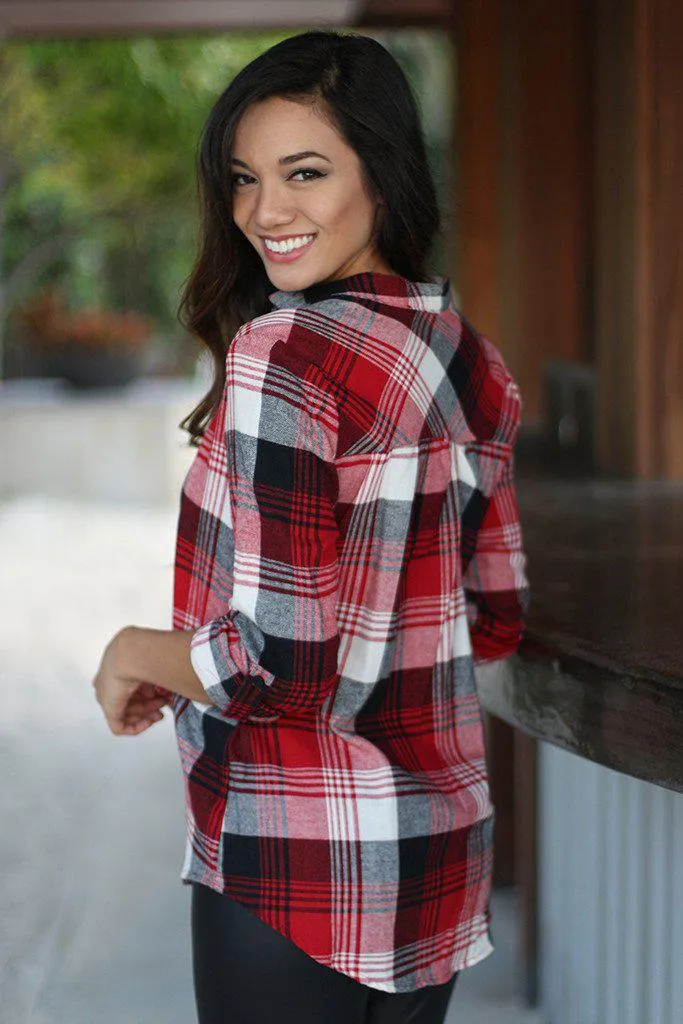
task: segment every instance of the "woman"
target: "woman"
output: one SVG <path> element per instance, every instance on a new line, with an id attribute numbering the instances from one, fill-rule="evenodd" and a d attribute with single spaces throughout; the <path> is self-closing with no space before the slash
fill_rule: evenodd
<path id="1" fill-rule="evenodd" d="M 315 31 L 282 41 L 247 66 L 218 99 L 205 127 L 199 163 L 204 239 L 181 305 L 189 328 L 207 344 L 215 360 L 215 385 L 185 423 L 199 449 L 183 488 L 177 541 L 174 630 L 126 627 L 108 645 L 94 686 L 110 727 L 116 734 L 139 734 L 161 718 L 164 702 L 172 705 L 186 786 L 188 843 L 181 879 L 191 885 L 194 980 L 200 1024 L 231 1022 L 443 1022 L 457 972 L 488 955 L 492 815 L 473 662 L 509 656 L 518 645 L 527 591 L 511 465 L 520 412 L 518 391 L 499 353 L 456 312 L 447 278 L 428 278 L 426 261 L 439 221 L 415 100 L 398 65 L 378 42 L 359 35 Z"/>

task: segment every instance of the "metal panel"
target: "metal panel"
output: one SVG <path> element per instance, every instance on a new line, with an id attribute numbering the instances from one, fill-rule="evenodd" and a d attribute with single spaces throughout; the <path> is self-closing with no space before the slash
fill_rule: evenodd
<path id="1" fill-rule="evenodd" d="M 582 978 L 582 984 L 576 987 L 574 998 L 576 1009 L 575 1020 L 590 1019 L 596 1005 L 598 981 L 597 967 L 600 955 L 599 943 L 600 904 L 601 896 L 597 860 L 600 844 L 595 844 L 595 836 L 600 834 L 600 789 L 595 784 L 594 764 L 580 758 L 576 766 L 574 788 L 575 795 L 574 814 L 582 826 L 578 829 L 568 822 L 573 838 L 575 883 L 570 897 L 576 930 L 582 929 L 583 935 L 582 942 L 574 944 L 572 951 L 572 978 Z"/>
<path id="2" fill-rule="evenodd" d="M 683 800 L 671 801 L 671 828 L 666 838 L 669 846 L 669 861 L 670 865 L 669 882 L 666 895 L 670 916 L 669 970 L 670 974 L 670 1024 L 679 1024 L 683 1018 L 683 972 L 681 968 L 683 963 L 683 871 L 681 857 L 683 846 Z"/>
<path id="3" fill-rule="evenodd" d="M 671 897 L 672 873 L 674 868 L 672 802 L 661 788 L 652 787 L 648 802 L 648 820 L 646 824 L 646 861 L 648 898 L 645 905 L 646 918 L 644 924 L 645 943 L 649 951 L 649 966 L 645 976 L 644 1021 L 671 1020 L 671 988 L 672 984 L 671 937 L 671 916 L 675 906 L 681 907 Z"/>
<path id="4" fill-rule="evenodd" d="M 564 956 L 562 942 L 565 931 L 563 925 L 563 882 L 566 873 L 565 864 L 566 845 L 564 831 L 566 812 L 564 801 L 556 798 L 561 788 L 562 765 L 554 758 L 545 756 L 546 745 L 541 745 L 539 752 L 541 759 L 539 778 L 540 865 L 539 894 L 540 918 L 539 927 L 540 983 L 541 998 L 549 1021 L 559 1020 L 560 1009 L 565 1001 L 562 993 Z M 548 849 L 552 843 L 552 852 Z"/>
<path id="5" fill-rule="evenodd" d="M 599 784 L 603 822 L 599 846 L 599 865 L 602 911 L 600 915 L 600 945 L 602 952 L 598 965 L 598 976 L 597 1019 L 607 1024 L 619 1024 L 619 946 L 621 903 L 621 881 L 610 851 L 619 849 L 621 841 L 621 805 L 618 798 L 619 774 L 608 770 Z"/>
<path id="6" fill-rule="evenodd" d="M 540 907 L 541 1007 L 546 1024 L 679 1024 L 683 1017 L 683 865 L 674 852 L 683 847 L 683 796 L 621 774 L 550 745 L 540 745 Z"/>
<path id="7" fill-rule="evenodd" d="M 629 785 L 628 777 L 624 776 L 619 778 L 619 791 L 618 798 L 623 808 L 622 829 L 620 848 L 613 850 L 614 863 L 621 868 L 622 922 L 620 932 L 620 964 L 623 973 L 620 979 L 622 1024 L 643 1024 L 641 993 L 643 985 L 644 950 L 640 941 L 643 925 L 643 877 L 644 871 L 642 843 L 643 833 L 643 803 L 642 784 Z"/>

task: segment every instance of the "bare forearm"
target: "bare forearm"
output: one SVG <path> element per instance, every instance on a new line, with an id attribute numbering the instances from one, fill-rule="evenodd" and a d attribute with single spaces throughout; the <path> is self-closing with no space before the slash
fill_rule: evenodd
<path id="1" fill-rule="evenodd" d="M 193 632 L 178 630 L 161 630 L 129 626 L 120 632 L 116 639 L 119 670 L 121 676 L 131 680 L 148 682 L 195 701 L 207 704 L 212 704 L 190 662 L 190 644 Z"/>

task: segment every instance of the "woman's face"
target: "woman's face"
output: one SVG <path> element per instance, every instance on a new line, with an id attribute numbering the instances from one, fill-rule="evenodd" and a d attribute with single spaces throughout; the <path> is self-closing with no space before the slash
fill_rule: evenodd
<path id="1" fill-rule="evenodd" d="M 335 280 L 361 272 L 392 272 L 376 251 L 372 241 L 379 204 L 367 193 L 358 156 L 330 123 L 323 119 L 312 104 L 274 97 L 253 103 L 244 113 L 236 128 L 231 166 L 234 221 L 262 258 L 269 280 L 279 290 L 297 291 L 319 282 Z"/>

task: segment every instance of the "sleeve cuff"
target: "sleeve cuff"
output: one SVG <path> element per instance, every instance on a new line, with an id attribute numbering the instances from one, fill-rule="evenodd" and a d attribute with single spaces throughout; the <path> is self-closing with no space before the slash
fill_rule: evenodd
<path id="1" fill-rule="evenodd" d="M 210 622 L 195 631 L 192 638 L 190 648 L 190 660 L 193 668 L 210 701 L 225 714 L 229 710 L 230 701 L 221 682 L 221 677 L 212 652 L 212 638 L 215 634 L 215 623 Z"/>
<path id="2" fill-rule="evenodd" d="M 226 716 L 239 720 L 255 711 L 254 705 L 259 702 L 261 689 L 273 682 L 274 676 L 257 663 L 253 663 L 234 620 L 240 614 L 231 610 L 225 617 L 208 622 L 194 632 L 190 647 L 190 660 L 193 668 L 210 701 Z"/>

